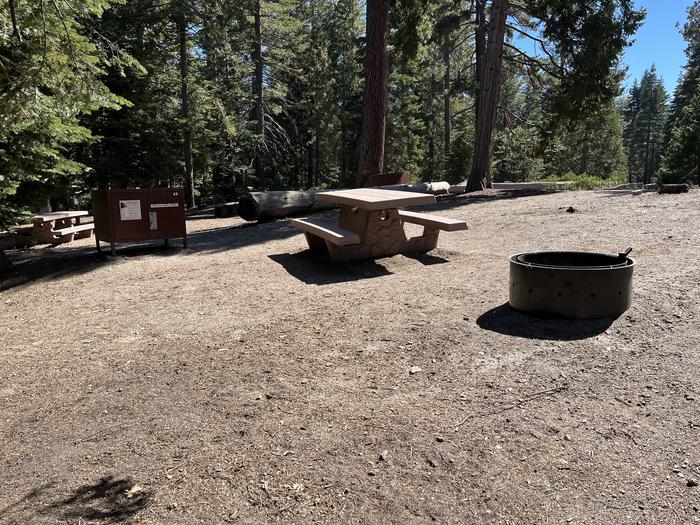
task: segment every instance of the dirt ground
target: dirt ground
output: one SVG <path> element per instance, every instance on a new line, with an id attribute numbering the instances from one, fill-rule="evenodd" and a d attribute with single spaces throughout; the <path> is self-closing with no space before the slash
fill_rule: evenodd
<path id="1" fill-rule="evenodd" d="M 19 271 L 0 285 L 0 524 L 110 523 L 205 524 L 269 522 L 298 523 L 385 523 L 602 524 L 700 522 L 700 190 L 681 195 L 633 194 L 625 192 L 571 192 L 537 195 L 490 193 L 442 200 L 432 211 L 468 221 L 469 231 L 442 234 L 436 251 L 421 257 L 400 256 L 335 267 L 307 255 L 304 237 L 283 220 L 256 225 L 204 215 L 188 221 L 190 249 L 152 245 L 119 248 L 117 257 L 96 254 L 92 240 L 10 254 Z M 533 249 L 585 249 L 617 253 L 629 245 L 637 259 L 632 309 L 616 319 L 583 322 L 540 320 L 512 312 L 507 306 L 508 254 Z"/>

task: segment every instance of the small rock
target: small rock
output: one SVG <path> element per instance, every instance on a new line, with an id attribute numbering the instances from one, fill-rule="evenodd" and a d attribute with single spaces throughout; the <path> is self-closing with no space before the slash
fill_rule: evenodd
<path id="1" fill-rule="evenodd" d="M 428 458 L 426 461 L 428 465 L 434 468 L 438 466 L 437 465 L 431 458 Z"/>
<path id="2" fill-rule="evenodd" d="M 412 366 L 409 371 L 409 373 L 412 375 L 422 371 L 422 369 L 420 367 L 416 366 Z"/>
<path id="3" fill-rule="evenodd" d="M 379 456 L 379 460 L 382 461 L 386 461 L 388 456 L 388 450 L 383 450 Z"/>
<path id="4" fill-rule="evenodd" d="M 440 443 L 444 442 L 444 438 L 440 436 L 437 436 L 436 439 L 436 441 Z"/>
<path id="5" fill-rule="evenodd" d="M 568 213 L 572 213 L 576 212 L 576 209 L 573 207 L 571 206 L 566 209 L 567 214 Z"/>
<path id="6" fill-rule="evenodd" d="M 688 487 L 697 487 L 698 485 L 698 481 L 694 478 L 689 478 L 686 483 Z"/>
<path id="7" fill-rule="evenodd" d="M 368 476 L 376 476 L 376 472 L 370 470 L 370 471 L 367 472 Z"/>
<path id="8" fill-rule="evenodd" d="M 569 434 L 565 434 L 564 436 L 564 440 L 568 441 L 572 441 L 572 439 L 570 435 Z"/>

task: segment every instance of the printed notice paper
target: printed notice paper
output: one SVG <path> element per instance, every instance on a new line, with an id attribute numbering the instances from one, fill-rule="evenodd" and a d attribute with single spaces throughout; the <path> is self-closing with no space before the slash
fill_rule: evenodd
<path id="1" fill-rule="evenodd" d="M 140 200 L 119 200 L 120 212 L 120 217 L 122 221 L 137 220 L 141 220 L 141 204 Z"/>

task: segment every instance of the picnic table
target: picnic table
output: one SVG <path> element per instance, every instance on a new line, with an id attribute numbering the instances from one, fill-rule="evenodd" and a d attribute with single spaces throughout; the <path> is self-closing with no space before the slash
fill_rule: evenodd
<path id="1" fill-rule="evenodd" d="M 88 218 L 89 215 L 87 211 L 63 211 L 59 212 L 50 212 L 37 215 L 32 218 L 33 227 L 32 230 L 32 236 L 38 243 L 47 243 L 53 246 L 80 238 L 89 238 L 92 234 L 94 227 L 94 223 L 81 223 L 81 219 Z"/>
<path id="2" fill-rule="evenodd" d="M 439 231 L 467 230 L 466 222 L 435 215 L 406 211 L 398 208 L 436 203 L 435 195 L 370 188 L 356 189 L 321 192 L 316 194 L 317 201 L 333 203 L 340 208 L 336 225 L 320 219 L 292 219 L 291 225 L 304 231 L 309 247 L 312 251 L 327 254 L 334 263 L 389 256 L 401 253 L 426 252 L 436 249 Z M 423 226 L 423 234 L 408 239 L 403 227 L 403 223 L 413 223 Z"/>

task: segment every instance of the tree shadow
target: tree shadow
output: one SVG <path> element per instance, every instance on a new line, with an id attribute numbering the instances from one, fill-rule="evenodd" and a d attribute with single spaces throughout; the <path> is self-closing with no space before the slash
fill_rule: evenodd
<path id="1" fill-rule="evenodd" d="M 49 482 L 33 490 L 16 502 L 0 509 L 0 517 L 12 518 L 14 523 L 28 523 L 32 521 L 32 516 L 40 515 L 49 516 L 57 521 L 73 523 L 85 520 L 102 523 L 123 523 L 148 506 L 152 499 L 151 493 L 139 487 L 129 478 L 117 479 L 109 475 L 94 483 L 80 486 L 67 495 L 58 493 L 56 482 Z"/>
<path id="2" fill-rule="evenodd" d="M 228 228 L 218 228 L 198 231 L 188 234 L 188 247 L 190 251 L 198 253 L 203 252 L 219 252 L 272 241 L 283 240 L 293 236 L 303 234 L 300 230 L 289 225 L 289 221 L 283 220 L 265 222 L 252 222 L 234 225 Z"/>
<path id="3" fill-rule="evenodd" d="M 130 478 L 116 479 L 111 475 L 100 479 L 97 483 L 80 486 L 67 497 L 49 505 L 43 512 L 54 514 L 68 520 L 83 519 L 101 521 L 105 523 L 114 523 L 121 522 L 147 507 L 151 501 L 151 494 L 143 490 L 134 491 L 135 483 Z"/>
<path id="4" fill-rule="evenodd" d="M 292 254 L 275 254 L 267 256 L 282 266 L 290 275 L 307 284 L 323 285 L 354 281 L 391 275 L 392 273 L 374 260 L 369 260 L 335 265 L 328 260 L 320 258 L 309 250 Z"/>
<path id="5" fill-rule="evenodd" d="M 437 203 L 411 207 L 411 210 L 420 211 L 439 211 L 452 209 L 479 203 L 506 200 L 550 194 L 559 192 L 556 190 L 541 189 L 543 190 L 485 190 L 477 192 L 437 196 Z"/>
<path id="6" fill-rule="evenodd" d="M 64 253 L 50 253 L 46 251 L 34 250 L 22 253 L 12 254 L 14 267 L 9 273 L 0 279 L 0 292 L 6 291 L 12 288 L 30 283 L 34 281 L 46 278 L 58 279 L 90 272 L 107 263 L 108 259 L 104 254 L 96 252 L 94 245 L 91 251 L 84 250 L 74 251 L 67 255 Z"/>
<path id="7" fill-rule="evenodd" d="M 611 318 L 584 320 L 575 320 L 533 317 L 512 309 L 507 302 L 482 314 L 476 321 L 478 326 L 483 329 L 507 335 L 524 338 L 545 340 L 568 341 L 590 338 L 605 332 L 614 322 L 615 318 Z"/>
<path id="8" fill-rule="evenodd" d="M 4 506 L 0 508 L 0 522 L 4 523 L 3 518 L 20 513 L 31 503 L 40 498 L 56 485 L 56 481 L 51 481 L 33 489 L 18 500 L 12 503 L 3 502 Z M 14 521 L 15 524 L 20 522 Z"/>
<path id="9" fill-rule="evenodd" d="M 182 251 L 182 239 L 171 239 L 168 245 L 164 245 L 162 240 L 116 243 L 116 256 L 109 255 L 109 244 L 102 243 L 102 252 L 97 251 L 94 244 L 74 247 L 62 246 L 58 248 L 36 247 L 29 250 L 9 250 L 5 252 L 14 265 L 12 270 L 0 278 L 0 292 L 43 279 L 59 279 L 73 277 L 88 273 L 100 267 L 133 257 L 146 256 L 165 257 L 232 250 L 250 245 L 284 239 L 296 235 L 301 235 L 300 231 L 290 226 L 288 222 L 278 221 L 264 224 L 252 223 L 241 224 L 226 228 L 219 228 L 196 231 L 188 235 L 188 250 Z"/>

